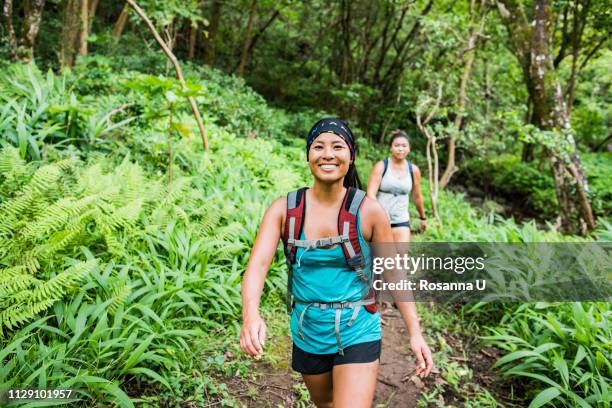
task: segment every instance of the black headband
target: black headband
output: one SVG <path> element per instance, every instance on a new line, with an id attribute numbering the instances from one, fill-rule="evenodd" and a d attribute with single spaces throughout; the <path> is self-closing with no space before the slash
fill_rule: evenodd
<path id="1" fill-rule="evenodd" d="M 343 138 L 349 147 L 351 154 L 351 160 L 355 160 L 355 145 L 354 136 L 347 123 L 341 119 L 335 118 L 325 118 L 318 121 L 309 132 L 307 139 L 307 144 L 306 148 L 307 158 L 308 160 L 308 154 L 310 147 L 318 135 L 326 132 L 333 133 Z"/>

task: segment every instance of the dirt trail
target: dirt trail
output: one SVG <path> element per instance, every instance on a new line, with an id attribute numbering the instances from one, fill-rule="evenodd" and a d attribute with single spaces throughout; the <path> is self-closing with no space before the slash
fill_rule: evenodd
<path id="1" fill-rule="evenodd" d="M 409 346 L 408 334 L 400 315 L 398 311 L 392 308 L 383 310 L 383 343 L 374 406 L 385 407 L 402 407 L 408 408 L 415 407 L 421 390 L 426 385 L 413 375 L 415 368 L 415 361 Z M 298 403 L 300 399 L 304 401 L 307 392 L 300 375 L 289 367 L 284 369 L 274 368 L 267 362 L 263 361 L 254 363 L 253 370 L 256 379 L 225 378 L 230 394 L 247 407 L 276 407 L 280 406 L 289 407 L 294 406 L 315 407 L 311 404 Z M 433 383 L 436 374 L 432 374 L 424 383 Z M 289 351 L 285 357 L 287 362 L 291 360 L 290 346 Z"/>

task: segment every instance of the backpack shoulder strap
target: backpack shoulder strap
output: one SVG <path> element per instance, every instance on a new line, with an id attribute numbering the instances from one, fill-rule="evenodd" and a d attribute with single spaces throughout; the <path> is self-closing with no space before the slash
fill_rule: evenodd
<path id="1" fill-rule="evenodd" d="M 287 208 L 284 229 L 282 238 L 285 246 L 285 254 L 293 252 L 294 257 L 297 248 L 294 245 L 295 240 L 299 239 L 303 229 L 303 223 L 305 212 L 305 193 L 307 189 L 306 187 L 292 191 L 287 194 Z"/>
<path id="2" fill-rule="evenodd" d="M 407 164 L 411 180 L 412 184 L 412 188 L 414 188 L 414 178 L 412 165 L 410 161 L 407 161 Z"/>
<path id="3" fill-rule="evenodd" d="M 348 189 L 341 207 L 338 219 L 338 230 L 341 235 L 348 236 L 348 240 L 342 243 L 342 247 L 346 261 L 350 268 L 354 270 L 359 276 L 366 288 L 364 300 L 370 300 L 369 304 L 364 306 L 368 312 L 373 313 L 377 312 L 376 297 L 376 293 L 370 286 L 370 281 L 365 271 L 366 265 L 366 261 L 362 253 L 359 236 L 357 221 L 357 214 L 367 194 L 363 191 L 352 187 Z M 359 308 L 355 308 L 351 321 L 355 319 Z"/>
<path id="4" fill-rule="evenodd" d="M 361 246 L 358 237 L 359 235 L 357 221 L 357 213 L 366 196 L 365 192 L 356 188 L 349 187 L 344 198 L 338 217 L 338 230 L 341 236 L 349 238 L 347 241 L 342 243 L 342 248 L 348 264 L 354 269 L 356 269 L 356 264 L 362 256 L 361 253 Z"/>
<path id="5" fill-rule="evenodd" d="M 388 158 L 385 158 L 383 161 L 384 167 L 383 176 L 383 178 L 386 173 L 388 168 Z"/>
<path id="6" fill-rule="evenodd" d="M 305 214 L 305 195 L 307 187 L 289 192 L 287 196 L 287 206 L 285 222 L 282 238 L 283 239 L 285 256 L 288 269 L 287 292 L 286 300 L 287 312 L 291 314 L 292 304 L 291 298 L 292 294 L 292 266 L 295 261 L 297 248 L 293 243 L 300 238 L 303 228 L 303 222 Z"/>

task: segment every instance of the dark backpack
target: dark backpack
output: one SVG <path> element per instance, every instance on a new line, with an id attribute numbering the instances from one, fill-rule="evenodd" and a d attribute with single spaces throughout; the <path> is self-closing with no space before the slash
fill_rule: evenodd
<path id="1" fill-rule="evenodd" d="M 411 161 L 407 161 L 407 164 L 410 175 L 413 188 L 414 188 L 414 178 L 412 166 L 410 162 Z M 385 158 L 383 162 L 384 165 L 383 178 L 386 173 L 388 168 L 388 158 Z"/>

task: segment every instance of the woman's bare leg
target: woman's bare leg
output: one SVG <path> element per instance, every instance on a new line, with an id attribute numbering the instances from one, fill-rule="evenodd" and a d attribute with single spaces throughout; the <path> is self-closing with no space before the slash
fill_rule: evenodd
<path id="1" fill-rule="evenodd" d="M 394 241 L 397 242 L 410 242 L 411 235 L 409 227 L 396 227 L 391 229 L 394 237 Z"/>
<path id="2" fill-rule="evenodd" d="M 334 407 L 333 400 L 332 371 L 320 374 L 312 375 L 301 374 L 309 391 L 312 402 L 319 408 L 330 408 Z"/>
<path id="3" fill-rule="evenodd" d="M 377 371 L 379 366 L 379 360 L 369 363 L 343 364 L 334 366 L 333 371 L 333 408 L 370 408 L 373 402 L 376 386 Z"/>

